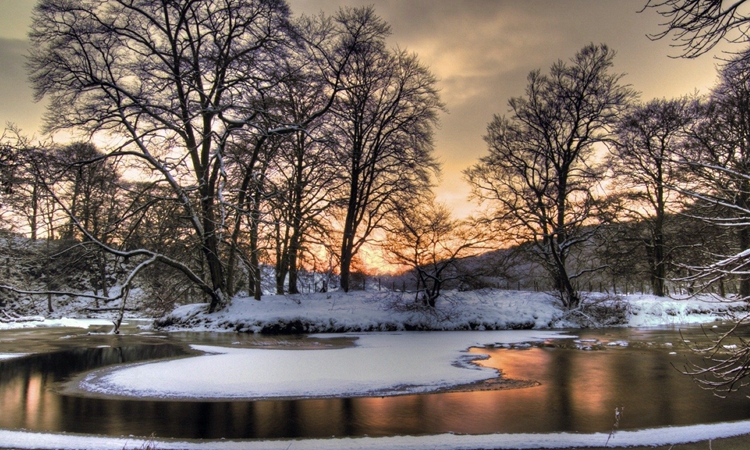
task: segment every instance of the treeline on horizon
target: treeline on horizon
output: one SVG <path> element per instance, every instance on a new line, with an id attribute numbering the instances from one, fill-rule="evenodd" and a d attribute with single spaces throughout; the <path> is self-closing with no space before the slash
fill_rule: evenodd
<path id="1" fill-rule="evenodd" d="M 299 293 L 302 274 L 327 274 L 313 279 L 311 289 L 356 288 L 363 246 L 378 245 L 390 261 L 415 277 L 416 301 L 433 308 L 445 284 L 471 286 L 481 269 L 461 270 L 468 257 L 513 245 L 523 250 L 523 262 L 540 267 L 548 285 L 568 310 L 580 306 L 581 292 L 604 279 L 647 281 L 649 291 L 659 296 L 669 295 L 669 280 L 678 279 L 693 293 L 710 292 L 750 298 L 750 276 L 745 268 L 750 238 L 750 53 L 740 52 L 719 67 L 717 86 L 707 95 L 642 101 L 614 70 L 615 52 L 604 44 L 589 44 L 570 57 L 528 74 L 526 91 L 502 105 L 486 129 L 487 154 L 464 172 L 475 201 L 483 206 L 482 215 L 459 221 L 435 199 L 431 188 L 441 168 L 433 153 L 433 134 L 443 107 L 434 76 L 415 54 L 388 45 L 389 28 L 372 7 L 340 9 L 336 14 L 294 17 L 283 0 L 192 1 L 188 2 L 40 0 L 34 12 L 27 69 L 37 99 L 48 101 L 45 132 L 68 132 L 89 138 L 64 145 L 34 141 L 11 127 L 5 133 L 0 150 L 3 228 L 47 243 L 45 258 L 63 258 L 66 252 L 93 274 L 96 301 L 125 300 L 138 280 L 151 277 L 157 287 L 188 285 L 184 296 L 209 302 L 211 312 L 223 308 L 238 291 L 262 299 L 264 270 L 272 267 L 277 293 Z M 508 278 L 508 260 L 487 269 Z M 23 286 L 2 286 L 4 294 L 25 292 Z M 37 293 L 61 293 L 49 283 Z M 110 296 L 108 289 L 115 283 L 122 288 Z"/>

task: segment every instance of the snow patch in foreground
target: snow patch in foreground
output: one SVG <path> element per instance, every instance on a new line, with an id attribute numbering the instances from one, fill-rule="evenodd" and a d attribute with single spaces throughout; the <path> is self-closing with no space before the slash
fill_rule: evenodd
<path id="1" fill-rule="evenodd" d="M 427 392 L 489 379 L 497 375 L 494 370 L 470 364 L 470 360 L 481 359 L 481 355 L 470 355 L 465 352 L 470 347 L 491 344 L 506 344 L 574 337 L 551 331 L 528 330 L 524 331 L 365 333 L 342 335 L 358 337 L 353 348 L 305 350 L 243 349 L 196 345 L 192 348 L 208 353 L 201 356 L 101 370 L 89 374 L 78 384 L 80 389 L 106 395 L 166 398 L 223 398 L 344 397 L 374 395 L 392 395 Z M 316 337 L 334 337 L 329 334 Z"/>
<path id="2" fill-rule="evenodd" d="M 397 436 L 393 437 L 256 441 L 225 441 L 185 442 L 174 440 L 147 440 L 143 439 L 69 435 L 0 430 L 0 445 L 12 444 L 14 448 L 33 449 L 106 450 L 141 449 L 151 445 L 161 450 L 177 449 L 190 450 L 284 450 L 292 448 L 296 450 L 348 450 L 352 449 L 367 450 L 385 449 L 400 450 L 451 450 L 484 448 L 489 449 L 519 449 L 564 448 L 604 446 L 611 447 L 654 446 L 674 445 L 737 436 L 750 433 L 750 421 L 648 429 L 636 431 L 617 431 L 607 443 L 609 435 L 604 433 L 582 434 L 561 433 L 547 434 L 504 434 L 464 435 L 444 434 L 429 436 Z"/>

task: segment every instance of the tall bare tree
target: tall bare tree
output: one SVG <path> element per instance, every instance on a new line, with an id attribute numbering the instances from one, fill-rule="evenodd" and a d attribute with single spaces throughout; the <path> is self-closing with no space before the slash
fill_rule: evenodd
<path id="1" fill-rule="evenodd" d="M 69 129 L 118 137 L 121 144 L 107 154 L 125 159 L 131 167 L 141 166 L 152 181 L 159 181 L 172 190 L 168 201 L 179 203 L 187 219 L 207 270 L 204 277 L 186 264 L 145 248 L 131 251 L 126 256 L 145 257 L 144 266 L 159 262 L 181 271 L 209 296 L 211 312 L 228 302 L 226 236 L 235 238 L 240 222 L 234 213 L 246 218 L 251 212 L 249 195 L 230 205 L 227 146 L 241 139 L 253 145 L 244 161 L 246 183 L 240 182 L 240 192 L 254 179 L 260 153 L 269 138 L 301 130 L 313 119 L 325 113 L 339 89 L 340 72 L 362 36 L 349 34 L 332 45 L 326 44 L 331 28 L 324 23 L 310 34 L 290 23 L 290 12 L 284 0 L 186 0 L 166 1 L 134 0 L 41 0 L 35 9 L 30 36 L 32 44 L 28 65 L 36 99 L 49 98 L 46 120 L 47 131 Z M 309 62 L 321 70 L 329 101 L 298 123 L 288 123 L 273 112 L 273 99 L 279 80 L 288 75 L 286 60 L 295 53 L 310 53 Z M 230 254 L 236 247 L 230 238 Z"/>
<path id="2" fill-rule="evenodd" d="M 492 220 L 503 225 L 510 238 L 522 241 L 533 240 L 536 255 L 549 273 L 565 307 L 574 309 L 580 302 L 580 296 L 574 282 L 581 273 L 570 273 L 568 259 L 571 250 L 591 238 L 597 207 L 597 190 L 604 171 L 594 161 L 597 144 L 608 141 L 619 114 L 635 94 L 629 88 L 620 84 L 621 75 L 610 73 L 614 52 L 605 45 L 590 45 L 583 48 L 567 63 L 560 61 L 551 66 L 549 75 L 542 75 L 539 70 L 529 73 L 525 97 L 513 97 L 509 102 L 511 117 L 496 116 L 489 125 L 485 140 L 489 146 L 489 154 L 465 172 L 475 197 L 493 207 Z"/>
<path id="3" fill-rule="evenodd" d="M 270 199 L 277 216 L 276 237 L 276 262 L 277 292 L 284 292 L 284 282 L 288 275 L 288 292 L 294 294 L 299 293 L 297 283 L 299 265 L 303 258 L 307 245 L 311 244 L 313 235 L 321 232 L 324 227 L 321 218 L 325 217 L 333 204 L 342 184 L 342 178 L 337 170 L 334 150 L 335 144 L 330 136 L 332 129 L 324 118 L 309 125 L 306 131 L 296 133 L 285 141 L 273 163 L 276 175 L 273 181 L 276 194 Z M 321 95 L 315 85 L 302 81 L 287 85 L 288 92 L 287 101 L 289 112 L 293 117 L 305 116 L 308 110 L 316 108 Z"/>
<path id="4" fill-rule="evenodd" d="M 699 203 L 714 205 L 714 212 L 705 218 L 724 229 L 729 225 L 738 230 L 739 247 L 733 251 L 711 256 L 712 263 L 694 265 L 693 280 L 709 286 L 715 284 L 723 285 L 725 281 L 737 276 L 741 278 L 740 296 L 745 299 L 750 298 L 750 242 L 746 241 L 747 224 L 750 214 L 747 204 L 750 182 L 750 173 L 747 166 L 747 141 L 722 138 L 725 133 L 746 139 L 748 108 L 746 93 L 748 89 L 747 67 L 750 60 L 750 51 L 744 50 L 734 54 L 722 70 L 719 87 L 712 94 L 713 102 L 696 126 L 696 139 L 701 152 L 712 156 L 697 160 L 691 155 L 680 160 L 704 181 L 689 192 Z M 652 37 L 658 40 L 671 35 L 682 50 L 681 57 L 694 58 L 705 54 L 721 42 L 747 45 L 750 31 L 750 9 L 747 0 L 728 1 L 716 0 L 649 0 L 645 8 L 654 8 L 667 19 L 664 30 Z M 740 318 L 732 329 L 718 336 L 711 347 L 696 350 L 706 355 L 704 363 L 687 367 L 686 373 L 693 375 L 698 382 L 721 395 L 726 395 L 747 383 L 747 378 L 750 374 L 750 347 L 745 340 L 736 341 L 737 327 L 749 320 L 746 316 Z M 713 134 L 720 138 L 713 142 L 714 138 L 705 139 Z"/>
<path id="5" fill-rule="evenodd" d="M 612 166 L 615 173 L 619 192 L 615 194 L 624 200 L 622 218 L 644 223 L 649 234 L 644 239 L 653 294 L 659 296 L 666 296 L 665 286 L 668 260 L 665 225 L 669 213 L 675 213 L 676 209 L 670 209 L 670 205 L 677 207 L 677 190 L 671 189 L 679 185 L 679 171 L 672 159 L 672 154 L 684 144 L 687 130 L 692 120 L 690 100 L 686 98 L 671 100 L 655 100 L 635 107 L 622 117 L 617 127 L 617 140 L 612 149 Z"/>
<path id="6" fill-rule="evenodd" d="M 226 281 L 219 247 L 225 219 L 218 201 L 225 177 L 223 162 L 225 146 L 235 129 L 251 127 L 259 112 L 253 106 L 256 98 L 273 80 L 273 65 L 282 55 L 287 36 L 289 11 L 285 3 L 273 0 L 213 2 L 209 1 L 150 2 L 145 0 L 104 2 L 81 0 L 41 0 L 34 11 L 31 34 L 32 48 L 29 60 L 30 77 L 37 99 L 48 97 L 46 130 L 80 129 L 90 133 L 105 132 L 121 136 L 126 143 L 110 154 L 136 159 L 166 181 L 189 218 L 209 270 L 209 278 L 205 282 L 184 265 L 167 258 L 151 258 L 181 268 L 211 297 L 211 311 L 226 303 Z"/>
<path id="7" fill-rule="evenodd" d="M 389 27 L 377 16 L 372 8 L 343 9 L 338 18 L 350 28 L 367 25 L 374 38 L 357 48 L 353 54 L 342 81 L 345 89 L 333 108 L 340 152 L 339 161 L 347 183 L 343 197 L 343 235 L 340 254 L 341 289 L 348 292 L 352 259 L 374 230 L 380 227 L 400 197 L 414 196 L 429 187 L 431 174 L 438 171 L 438 165 L 432 154 L 433 144 L 433 129 L 437 121 L 437 114 L 443 107 L 438 94 L 435 77 L 418 60 L 416 55 L 397 49 L 392 51 L 386 47 L 385 38 L 390 32 Z"/>
<path id="8" fill-rule="evenodd" d="M 739 256 L 750 248 L 750 227 L 747 222 L 750 209 L 750 60 L 744 55 L 739 55 L 722 68 L 718 85 L 712 91 L 708 102 L 698 105 L 698 119 L 689 136 L 691 144 L 682 151 L 675 154 L 674 158 L 692 175 L 694 182 L 685 193 L 692 197 L 698 206 L 703 205 L 702 219 L 733 231 L 736 237 L 737 255 L 723 259 L 725 263 L 731 259 L 736 264 L 731 275 L 740 277 L 740 296 L 750 300 L 750 259 Z M 703 279 L 716 281 L 713 275 Z"/>

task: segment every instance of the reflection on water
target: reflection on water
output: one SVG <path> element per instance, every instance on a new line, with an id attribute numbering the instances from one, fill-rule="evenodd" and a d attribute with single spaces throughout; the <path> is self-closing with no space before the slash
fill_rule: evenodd
<path id="1" fill-rule="evenodd" d="M 63 347 L 56 332 L 54 351 L 0 362 L 0 428 L 103 434 L 193 438 L 281 438 L 444 433 L 539 432 L 569 431 L 582 432 L 608 432 L 612 429 L 615 407 L 625 408 L 619 429 L 727 421 L 750 418 L 750 401 L 740 394 L 723 401 L 696 387 L 688 377 L 682 375 L 670 364 L 683 362 L 686 352 L 676 330 L 647 331 L 611 330 L 584 336 L 605 341 L 628 340 L 629 347 L 609 347 L 596 351 L 579 350 L 571 341 L 520 350 L 500 348 L 470 350 L 475 353 L 489 353 L 491 357 L 480 364 L 500 369 L 506 378 L 538 380 L 539 386 L 516 390 L 449 393 L 380 398 L 318 399 L 290 401 L 264 401 L 208 402 L 116 400 L 65 395 L 52 389 L 55 384 L 79 373 L 107 365 L 185 355 L 184 337 L 161 338 L 79 336 Z M 226 345 L 313 346 L 320 344 L 294 337 L 272 339 L 225 334 L 220 337 L 206 334 L 199 339 L 227 341 Z M 0 332 L 0 352 L 9 348 L 1 344 L 13 342 L 10 332 Z"/>

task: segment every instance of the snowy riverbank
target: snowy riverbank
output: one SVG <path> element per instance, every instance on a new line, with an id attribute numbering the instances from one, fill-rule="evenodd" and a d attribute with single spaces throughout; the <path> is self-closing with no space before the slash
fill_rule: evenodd
<path id="1" fill-rule="evenodd" d="M 359 438 L 292 440 L 240 441 L 227 440 L 204 442 L 126 437 L 77 436 L 61 434 L 0 430 L 0 449 L 6 443 L 13 443 L 13 448 L 26 449 L 111 450 L 135 449 L 184 450 L 401 450 L 463 450 L 486 449 L 504 450 L 539 449 L 576 449 L 594 447 L 622 448 L 638 446 L 649 447 L 663 446 L 667 448 L 686 443 L 712 440 L 750 434 L 750 420 L 740 422 L 659 428 L 634 431 L 619 431 L 613 437 L 606 433 L 500 434 L 469 435 L 447 434 L 424 436 L 365 437 Z"/>
<path id="2" fill-rule="evenodd" d="M 598 293 L 587 294 L 582 308 L 572 312 L 565 312 L 554 297 L 547 293 L 503 290 L 483 290 L 464 292 L 448 292 L 440 298 L 434 310 L 414 307 L 413 295 L 388 292 L 337 292 L 314 294 L 265 296 L 261 302 L 248 298 L 236 298 L 225 310 L 212 314 L 206 313 L 206 304 L 184 305 L 156 322 L 158 326 L 168 330 L 259 332 L 266 333 L 303 333 L 426 330 L 446 331 L 464 330 L 545 329 L 619 325 L 638 327 L 678 324 L 706 323 L 725 318 L 727 314 L 745 311 L 748 306 L 743 302 L 721 301 L 715 297 L 705 296 L 680 299 L 660 298 L 649 295 L 635 295 L 611 297 Z"/>

